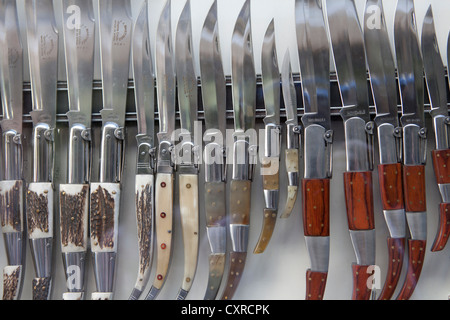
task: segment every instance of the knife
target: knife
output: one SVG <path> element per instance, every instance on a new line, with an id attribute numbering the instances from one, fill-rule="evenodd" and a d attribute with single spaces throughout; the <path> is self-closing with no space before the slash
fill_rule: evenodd
<path id="1" fill-rule="evenodd" d="M 91 121 L 94 44 L 95 24 L 93 17 L 93 5 L 91 0 L 71 0 L 63 2 L 62 10 L 64 43 L 69 100 L 69 109 L 67 116 L 69 121 L 68 162 L 67 184 L 60 184 L 59 200 L 60 206 L 60 225 L 61 245 L 68 292 L 63 293 L 63 300 L 79 300 L 84 299 L 85 283 L 85 265 L 87 250 L 89 206 L 89 186 L 91 163 Z M 74 11 L 78 12 L 79 7 L 79 26 L 70 24 Z M 74 279 L 71 275 L 77 275 Z"/>
<path id="2" fill-rule="evenodd" d="M 330 181 L 332 174 L 332 154 L 333 132 L 331 128 L 330 105 L 330 82 L 329 78 L 330 68 L 330 53 L 321 4 L 314 0 L 296 0 L 296 27 L 298 51 L 300 62 L 300 74 L 302 81 L 303 103 L 306 112 L 301 118 L 304 130 L 304 176 L 302 180 L 303 220 L 305 240 L 311 264 L 311 268 L 307 270 L 306 279 L 307 286 L 306 295 L 306 300 L 323 300 L 328 272 L 330 244 Z"/>
<path id="3" fill-rule="evenodd" d="M 111 300 L 113 296 L 115 271 L 118 241 L 118 229 L 122 173 L 123 166 L 125 129 L 125 114 L 130 58 L 132 22 L 130 0 L 114 0 L 112 1 L 99 1 L 98 8 L 99 16 L 98 23 L 100 39 L 100 48 L 103 100 L 103 109 L 101 110 L 102 126 L 100 156 L 100 167 L 99 182 L 91 182 L 90 199 L 90 230 L 91 250 L 93 254 L 94 272 L 97 291 L 92 293 L 92 300 Z"/>
<path id="4" fill-rule="evenodd" d="M 445 71 L 436 37 L 432 8 L 430 4 L 423 23 L 421 47 L 422 45 L 422 50 L 424 67 L 429 98 L 431 105 L 431 115 L 433 119 L 433 125 L 436 147 L 431 153 L 436 181 L 439 187 L 442 202 L 440 205 L 440 215 L 438 231 L 431 249 L 434 252 L 442 250 L 445 246 L 448 240 L 450 229 L 450 217 L 449 213 L 450 207 L 450 177 L 447 171 L 447 167 L 450 166 L 450 155 L 448 126 L 450 123 L 447 104 L 447 89 L 445 77 Z"/>
<path id="5" fill-rule="evenodd" d="M 232 36 L 231 52 L 232 60 L 232 88 L 234 119 L 233 148 L 233 161 L 232 180 L 230 184 L 230 196 L 228 209 L 230 213 L 229 224 L 231 243 L 230 262 L 228 272 L 228 276 L 221 300 L 228 300 L 232 299 L 242 277 L 246 261 L 250 223 L 251 189 L 257 150 L 256 143 L 255 120 L 256 96 L 256 77 L 253 57 L 250 12 L 250 1 L 246 0 L 238 16 Z"/>
<path id="6" fill-rule="evenodd" d="M 7 258 L 7 265 L 3 270 L 3 300 L 16 300 L 20 299 L 22 289 L 25 264 L 25 250 L 26 252 L 23 197 L 23 163 L 22 128 L 23 100 L 22 96 L 23 68 L 23 50 L 20 37 L 16 1 L 10 0 L 1 0 L 0 5 L 0 60 L 0 87 L 2 102 L 3 118 L 0 124 L 3 134 L 2 156 L 3 160 L 3 179 L 0 183 L 0 208 L 1 222 Z"/>
<path id="7" fill-rule="evenodd" d="M 268 245 L 272 236 L 276 223 L 278 207 L 279 189 L 279 173 L 280 151 L 281 138 L 280 137 L 281 128 L 280 123 L 280 73 L 278 67 L 275 39 L 274 20 L 272 19 L 266 30 L 263 42 L 261 62 L 262 66 L 262 83 L 266 115 L 264 119 L 265 129 L 265 146 L 264 155 L 261 160 L 261 171 L 263 183 L 263 190 L 265 203 L 263 224 L 258 241 L 254 250 L 255 254 L 263 253 Z"/>
<path id="8" fill-rule="evenodd" d="M 370 299 L 372 288 L 366 285 L 375 264 L 375 235 L 372 178 L 373 162 L 373 136 L 374 124 L 370 119 L 365 54 L 362 32 L 353 0 L 327 0 L 327 10 L 332 47 L 342 103 L 341 115 L 344 122 L 346 157 L 346 172 L 344 172 L 344 189 L 350 235 L 356 256 L 356 264 L 352 264 L 353 280 L 353 289 L 352 300 L 363 300 Z"/>
<path id="9" fill-rule="evenodd" d="M 54 183 L 53 179 L 54 157 L 54 132 L 56 124 L 57 65 L 58 51 L 58 35 L 56 27 L 52 0 L 26 0 L 26 24 L 32 98 L 32 107 L 31 116 L 33 124 L 32 142 L 33 146 L 33 165 L 32 182 L 29 183 L 26 198 L 28 238 L 30 239 L 30 246 L 33 254 L 36 276 L 32 281 L 32 292 L 33 300 L 49 300 L 51 295 L 52 279 L 53 223 L 54 217 Z"/>
<path id="10" fill-rule="evenodd" d="M 425 173 L 426 153 L 426 138 L 427 132 L 424 117 L 424 95 L 423 64 L 417 36 L 413 0 L 398 0 L 394 23 L 394 36 L 398 70 L 399 86 L 402 105 L 402 114 L 400 121 L 403 131 L 403 177 L 405 209 L 407 222 L 411 236 L 408 242 L 408 264 L 406 278 L 397 299 L 402 300 L 409 299 L 413 293 L 419 279 L 424 260 L 426 245 L 427 231 Z"/>
<path id="11" fill-rule="evenodd" d="M 156 150 L 154 140 L 154 75 L 150 44 L 148 25 L 148 1 L 144 1 L 134 25 L 132 45 L 132 65 L 135 89 L 135 98 L 138 132 L 136 136 L 137 146 L 137 156 L 135 186 L 135 207 L 137 223 L 138 246 L 139 252 L 139 265 L 136 283 L 131 293 L 130 300 L 138 300 L 149 280 L 153 256 L 154 228 L 154 178 L 155 156 Z"/>
<path id="12" fill-rule="evenodd" d="M 204 300 L 215 300 L 224 274 L 227 237 L 226 222 L 226 150 L 225 146 L 226 114 L 226 86 L 219 43 L 219 34 L 217 16 L 217 0 L 215 0 L 211 6 L 205 20 L 201 34 L 199 54 L 202 89 L 202 95 L 206 130 L 204 134 L 205 145 L 204 149 L 205 171 L 205 199 L 206 229 L 211 251 L 209 255 L 209 277 Z"/>
<path id="13" fill-rule="evenodd" d="M 283 99 L 286 111 L 286 138 L 285 161 L 286 170 L 288 179 L 287 196 L 283 211 L 280 218 L 288 218 L 291 214 L 297 199 L 299 183 L 299 154 L 301 139 L 301 125 L 298 124 L 297 105 L 297 101 L 295 87 L 293 81 L 290 58 L 288 53 L 286 53 L 283 62 L 281 71 L 282 87 L 282 91 Z"/>
<path id="14" fill-rule="evenodd" d="M 176 30 L 175 51 L 176 69 L 181 130 L 179 137 L 180 141 L 176 148 L 176 167 L 179 174 L 178 178 L 179 182 L 179 201 L 184 250 L 184 274 L 182 284 L 176 298 L 178 300 L 184 300 L 189 292 L 193 282 L 197 266 L 199 239 L 198 174 L 199 152 L 199 146 L 195 144 L 194 135 L 194 124 L 197 119 L 197 108 L 198 104 L 197 99 L 197 80 L 194 68 L 193 54 L 190 0 L 187 0 L 180 16 Z"/>
<path id="15" fill-rule="evenodd" d="M 151 300 L 155 299 L 165 283 L 171 257 L 173 218 L 173 208 L 174 196 L 173 191 L 174 181 L 174 148 L 172 135 L 174 131 L 175 123 L 175 93 L 176 89 L 173 50 L 172 46 L 171 25 L 171 1 L 167 0 L 164 7 L 157 27 L 156 50 L 156 69 L 157 95 L 159 118 L 159 131 L 157 135 L 158 140 L 157 171 L 155 189 L 155 218 L 157 258 L 156 276 L 145 300 Z"/>
<path id="16" fill-rule="evenodd" d="M 402 268 L 404 254 L 406 231 L 406 221 L 404 208 L 402 174 L 401 155 L 402 145 L 397 106 L 397 88 L 394 59 L 392 54 L 384 17 L 383 5 L 381 0 L 367 0 L 364 19 L 364 37 L 371 84 L 376 110 L 375 122 L 377 129 L 379 145 L 380 164 L 378 166 L 378 174 L 380 185 L 380 192 L 384 216 L 390 235 L 387 240 L 389 260 L 387 275 L 379 300 L 390 300 L 398 283 Z M 380 14 L 380 25 L 376 27 L 372 26 L 371 22 L 374 12 Z"/>

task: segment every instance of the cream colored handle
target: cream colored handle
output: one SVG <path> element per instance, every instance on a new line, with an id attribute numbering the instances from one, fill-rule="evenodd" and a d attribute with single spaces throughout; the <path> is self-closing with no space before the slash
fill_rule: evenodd
<path id="1" fill-rule="evenodd" d="M 287 149 L 285 152 L 285 156 L 286 172 L 290 175 L 298 175 L 299 171 L 299 156 L 298 149 Z M 280 218 L 288 218 L 291 214 L 297 199 L 298 189 L 299 189 L 297 185 L 288 185 L 287 190 L 287 196 L 285 206 L 281 215 Z"/>
<path id="2" fill-rule="evenodd" d="M 157 176 L 155 186 L 155 218 L 157 253 L 156 277 L 152 285 L 157 289 L 161 289 L 164 283 L 168 271 L 171 255 L 171 254 L 173 219 L 173 174 L 158 173 Z"/>
<path id="3" fill-rule="evenodd" d="M 198 195 L 198 175 L 191 175 L 183 174 L 179 176 L 179 194 L 181 222 L 182 228 L 184 248 L 184 274 L 183 283 L 181 287 L 183 290 L 187 291 L 191 288 L 193 279 L 195 275 L 197 265 L 199 238 L 199 218 Z"/>

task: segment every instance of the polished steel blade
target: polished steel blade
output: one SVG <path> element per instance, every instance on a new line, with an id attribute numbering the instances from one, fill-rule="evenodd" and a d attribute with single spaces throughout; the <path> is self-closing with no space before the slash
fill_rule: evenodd
<path id="1" fill-rule="evenodd" d="M 394 34 L 400 92 L 402 104 L 402 111 L 403 115 L 401 119 L 402 125 L 411 124 L 418 124 L 421 128 L 425 126 L 424 119 L 424 97 L 423 64 L 418 42 L 414 6 L 413 0 L 398 0 L 394 23 Z"/>
<path id="2" fill-rule="evenodd" d="M 256 78 L 253 55 L 251 28 L 250 13 L 250 1 L 246 0 L 238 16 L 232 36 L 231 52 L 232 60 L 232 89 L 234 116 L 235 131 L 245 131 L 255 126 L 256 90 Z"/>
<path id="3" fill-rule="evenodd" d="M 69 111 L 67 114 L 70 124 L 80 123 L 89 129 L 91 125 L 92 101 L 92 88 L 94 64 L 95 26 L 92 0 L 71 0 L 67 1 L 63 1 L 63 24 L 64 46 L 66 62 L 66 67 L 68 90 Z M 73 17 L 77 14 L 77 18 Z"/>
<path id="4" fill-rule="evenodd" d="M 197 97 L 197 80 L 194 67 L 193 57 L 192 32 L 190 6 L 190 0 L 187 0 L 180 16 L 177 26 L 175 44 L 176 74 L 178 85 L 178 99 L 180 115 L 180 121 L 181 129 L 186 130 L 193 135 L 194 123 L 197 117 L 197 108 L 198 104 Z"/>
<path id="5" fill-rule="evenodd" d="M 278 61 L 276 48 L 274 24 L 274 20 L 272 19 L 266 31 L 263 42 L 262 51 L 262 79 L 264 99 L 266 114 L 264 121 L 265 124 L 273 124 L 280 125 L 280 72 L 278 66 Z"/>
<path id="6" fill-rule="evenodd" d="M 323 14 L 321 2 L 314 0 L 296 0 L 296 29 L 298 50 L 300 65 L 300 71 L 305 115 L 301 118 L 305 127 L 311 124 L 319 124 L 327 129 L 331 129 L 330 110 L 330 52 Z"/>
<path id="7" fill-rule="evenodd" d="M 298 125 L 297 106 L 297 101 L 295 88 L 293 80 L 289 50 L 287 50 L 283 59 L 282 67 L 281 71 L 282 85 L 282 90 L 285 108 L 286 110 L 286 124 L 291 124 Z"/>
<path id="8" fill-rule="evenodd" d="M 157 29 L 156 48 L 156 68 L 157 90 L 157 96 L 159 116 L 159 130 L 158 137 L 159 141 L 171 141 L 171 135 L 175 126 L 175 89 L 176 91 L 175 80 L 171 28 L 171 1 L 167 0 L 159 21 Z"/>
<path id="9" fill-rule="evenodd" d="M 397 100 L 397 85 L 396 80 L 395 65 L 385 21 L 383 5 L 381 0 L 368 0 L 366 4 L 364 20 L 364 37 L 372 90 L 376 109 L 376 116 L 375 120 L 378 125 L 385 123 L 389 123 L 397 127 L 399 123 L 398 119 Z M 373 19 L 375 15 L 377 19 L 374 23 Z"/>
<path id="10" fill-rule="evenodd" d="M 54 15 L 52 0 L 26 0 L 25 4 L 26 14 L 26 21 L 28 52 L 30 68 L 30 75 L 32 95 L 32 118 L 34 124 L 41 123 L 45 123 L 54 128 L 56 121 L 56 114 L 57 72 L 58 44 L 58 35 Z"/>
<path id="11" fill-rule="evenodd" d="M 439 47 L 436 36 L 432 8 L 430 4 L 423 23 L 422 36 L 421 43 L 426 80 L 433 116 L 440 115 L 448 116 L 447 97 L 447 88 L 445 78 L 445 69 L 443 64 Z"/>
<path id="12" fill-rule="evenodd" d="M 219 129 L 224 135 L 226 123 L 226 85 L 219 42 L 219 34 L 217 16 L 217 0 L 215 0 L 210 9 L 205 20 L 201 34 L 199 54 L 200 60 L 200 65 L 203 105 L 206 130 L 213 129 Z"/>
<path id="13" fill-rule="evenodd" d="M 148 21 L 148 10 L 147 1 L 145 1 L 136 20 L 133 32 L 132 55 L 132 66 L 134 79 L 136 107 L 138 135 L 145 135 L 151 146 L 154 146 L 154 76 L 149 34 Z"/>
<path id="14" fill-rule="evenodd" d="M 100 48 L 103 97 L 103 109 L 101 113 L 103 123 L 112 121 L 122 127 L 124 126 L 129 73 L 132 24 L 130 0 L 112 0 L 110 1 L 99 1 L 98 5 L 99 19 Z"/>
<path id="15" fill-rule="evenodd" d="M 329 24 L 329 28 L 334 56 L 334 59 L 343 107 L 341 114 L 348 114 L 347 108 L 352 108 L 351 113 L 347 116 L 357 116 L 368 121 L 370 118 L 368 109 L 369 105 L 365 53 L 363 38 L 354 0 L 327 0 L 326 5 Z"/>
<path id="16" fill-rule="evenodd" d="M 16 4 L 16 0 L 2 0 L 0 3 L 0 84 L 0 90 L 3 114 L 3 119 L 1 123 L 2 130 L 5 131 L 12 129 L 18 133 L 22 133 L 23 95 L 22 89 L 23 75 L 23 50 L 21 42 Z"/>

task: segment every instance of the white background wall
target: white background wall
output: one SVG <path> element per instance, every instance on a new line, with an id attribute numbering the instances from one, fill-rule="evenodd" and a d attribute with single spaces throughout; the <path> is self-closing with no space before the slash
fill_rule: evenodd
<path id="1" fill-rule="evenodd" d="M 265 253 L 258 255 L 251 254 L 260 232 L 262 221 L 262 184 L 260 176 L 256 175 L 254 182 L 248 262 L 240 285 L 234 299 L 304 299 L 305 285 L 305 271 L 310 265 L 304 242 L 301 212 L 301 200 L 300 193 L 292 216 L 286 220 L 278 220 L 272 240 Z M 342 174 L 345 169 L 345 162 L 343 128 L 340 118 L 334 118 L 332 123 L 335 134 L 334 159 L 334 174 L 331 184 L 331 250 L 330 267 L 325 299 L 350 299 L 352 286 L 351 264 L 355 259 L 348 231 L 344 199 Z M 134 186 L 135 142 L 136 126 L 130 122 L 127 131 L 127 151 L 123 188 L 122 212 L 120 217 L 119 254 L 116 288 L 116 299 L 127 299 L 134 285 L 138 264 L 136 226 L 134 211 Z M 421 278 L 412 299 L 447 299 L 450 292 L 450 243 L 442 252 L 434 253 L 429 251 L 437 229 L 439 194 L 435 181 L 430 157 L 426 168 L 427 182 L 427 208 L 429 213 L 428 228 L 429 238 L 424 266 Z M 294 12 L 295 0 L 252 0 L 251 7 L 254 51 L 256 70 L 260 74 L 260 53 L 264 32 L 271 19 L 275 18 L 277 46 L 280 62 L 286 49 L 290 49 L 294 72 L 298 72 Z M 230 51 L 231 37 L 235 20 L 244 0 L 218 0 L 220 37 L 225 73 L 229 75 L 231 70 Z M 178 203 L 175 204 L 174 244 L 173 259 L 167 281 L 159 299 L 174 299 L 181 283 L 183 275 L 183 255 Z M 441 54 L 446 57 L 446 42 L 450 25 L 447 14 L 450 10 L 450 0 L 415 0 L 416 14 L 420 33 L 423 19 L 429 4 L 433 5 Z M 207 282 L 209 245 L 206 237 L 203 199 L 201 195 L 200 204 L 200 250 L 197 273 L 188 299 L 202 299 Z M 385 279 L 387 264 L 386 240 L 388 233 L 382 214 L 375 168 L 374 175 L 374 191 L 377 238 L 376 262 L 381 268 L 381 281 Z M 191 0 L 192 10 L 194 51 L 198 52 L 201 28 L 212 0 Z M 65 289 L 65 283 L 57 235 L 55 246 L 55 266 L 54 299 L 60 299 Z M 150 0 L 150 27 L 152 44 L 154 44 L 157 23 L 165 0 Z M 23 299 L 31 299 L 31 280 L 34 276 L 31 256 L 28 248 L 26 272 Z M 392 34 L 394 13 L 396 1 L 386 1 L 384 5 L 389 30 Z M 185 0 L 172 0 L 173 31 Z M 284 162 L 281 163 L 280 204 L 284 204 L 286 183 Z M 60 155 L 66 153 L 67 129 L 63 123 L 60 127 Z M 92 269 L 89 265 L 88 293 L 95 290 Z M 65 169 L 64 156 L 58 163 L 61 182 L 65 179 Z M 4 248 L 0 237 L 0 268 L 6 264 Z M 61 5 L 59 0 L 54 0 L 58 26 L 62 25 L 59 12 Z M 142 0 L 132 0 L 133 14 L 136 18 Z M 95 78 L 100 79 L 98 46 L 96 50 Z M 59 73 L 61 80 L 65 80 L 64 61 L 61 53 Z M 355 0 L 362 19 L 365 0 Z M 435 147 L 431 130 L 427 145 L 430 152 Z M 18 0 L 22 23 L 24 23 L 23 12 L 24 0 Z M 430 119 L 427 115 L 427 126 L 431 128 Z M 94 133 L 98 136 L 99 132 L 97 127 Z M 202 184 L 199 195 L 203 194 Z M 203 179 L 203 169 L 199 178 Z M 197 57 L 197 76 L 199 71 Z M 95 151 L 97 157 L 98 151 L 97 145 Z"/>

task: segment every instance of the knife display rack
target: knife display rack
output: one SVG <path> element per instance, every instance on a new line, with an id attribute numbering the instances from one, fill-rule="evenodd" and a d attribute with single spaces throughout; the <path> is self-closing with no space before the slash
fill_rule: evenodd
<path id="1" fill-rule="evenodd" d="M 58 81 L 57 123 L 63 123 L 67 121 L 66 113 L 68 109 L 67 92 L 67 83 L 64 81 Z M 331 115 L 333 119 L 340 116 L 340 111 L 342 107 L 336 74 L 333 71 L 330 75 L 330 87 Z M 93 84 L 93 105 L 92 122 L 101 122 L 100 111 L 102 107 L 102 84 L 100 80 L 95 80 Z M 128 95 L 127 102 L 126 121 L 136 121 L 135 102 L 133 94 L 134 86 L 133 80 L 131 78 L 128 84 Z M 29 82 L 25 82 L 23 90 L 24 96 L 24 110 L 23 123 L 31 123 L 31 117 L 29 113 L 31 110 L 31 87 Z M 261 75 L 257 75 L 257 97 L 256 118 L 260 119 L 264 118 L 265 114 L 263 99 Z M 299 104 L 297 112 L 300 117 L 304 112 L 301 96 L 301 85 L 300 76 L 298 73 L 293 75 L 297 96 L 297 100 Z M 231 97 L 231 77 L 226 75 L 227 105 L 227 119 L 233 119 L 233 113 Z M 198 83 L 198 91 L 199 95 L 198 120 L 204 119 L 201 95 L 201 81 L 199 78 Z M 425 113 L 429 113 L 430 109 L 430 104 L 427 92 L 425 92 Z M 370 114 L 375 116 L 375 109 L 372 97 L 370 94 Z M 280 116 L 285 117 L 286 113 L 283 101 L 281 101 Z M 158 114 L 155 110 L 155 120 L 158 120 Z M 400 99 L 398 105 L 399 113 L 401 110 Z M 447 104 L 450 111 L 450 99 L 448 99 Z M 177 111 L 176 115 L 177 121 L 179 118 L 179 112 Z M 446 74 L 446 80 L 448 83 L 448 71 Z M 370 89 L 370 83 L 368 78 L 368 85 Z"/>

